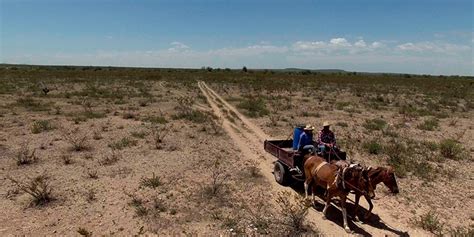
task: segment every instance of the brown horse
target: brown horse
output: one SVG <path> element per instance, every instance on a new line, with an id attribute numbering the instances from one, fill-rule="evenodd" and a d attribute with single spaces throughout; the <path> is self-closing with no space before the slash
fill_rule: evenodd
<path id="1" fill-rule="evenodd" d="M 336 165 L 327 163 L 324 158 L 317 156 L 310 156 L 304 160 L 304 170 L 306 178 L 304 184 L 306 199 L 308 196 L 308 188 L 311 184 L 312 190 L 312 199 L 314 204 L 314 194 L 315 184 L 326 189 L 326 203 L 323 212 L 323 217 L 325 220 L 326 216 L 327 210 L 333 197 L 338 196 L 340 200 L 340 203 L 343 216 L 344 229 L 348 232 L 351 232 L 347 220 L 347 214 L 345 205 L 347 197 L 351 188 L 361 188 L 361 192 L 366 193 L 371 197 L 375 196 L 368 180 L 368 172 L 360 166 L 349 166 L 342 169 Z"/>
<path id="2" fill-rule="evenodd" d="M 371 185 L 375 191 L 375 189 L 377 184 L 382 182 L 388 187 L 391 192 L 395 194 L 399 193 L 399 190 L 395 176 L 393 167 L 378 167 L 374 168 L 370 167 L 368 169 L 368 174 Z M 369 211 L 365 214 L 364 219 L 369 219 L 370 215 L 373 208 L 373 205 L 371 201 L 372 198 L 367 195 L 362 193 L 356 192 L 355 195 L 355 202 L 356 206 L 355 211 L 357 217 L 357 212 L 359 205 L 360 196 L 363 194 L 369 205 Z"/>

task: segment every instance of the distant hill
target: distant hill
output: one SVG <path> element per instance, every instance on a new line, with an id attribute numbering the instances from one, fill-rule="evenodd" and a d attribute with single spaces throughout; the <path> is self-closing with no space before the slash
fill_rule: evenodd
<path id="1" fill-rule="evenodd" d="M 343 73 L 347 72 L 347 71 L 339 69 L 310 69 L 292 68 L 285 68 L 278 71 L 294 72 L 309 71 L 313 72 L 328 73 Z"/>

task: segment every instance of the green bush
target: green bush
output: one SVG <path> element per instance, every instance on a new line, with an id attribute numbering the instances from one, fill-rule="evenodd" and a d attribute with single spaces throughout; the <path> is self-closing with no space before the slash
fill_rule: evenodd
<path id="1" fill-rule="evenodd" d="M 378 141 L 373 140 L 372 141 L 364 142 L 363 144 L 363 148 L 370 154 L 379 154 L 381 153 L 383 149 L 382 145 L 377 142 Z"/>
<path id="2" fill-rule="evenodd" d="M 439 125 L 438 120 L 434 118 L 432 118 L 424 120 L 424 122 L 418 125 L 417 128 L 423 130 L 430 131 L 434 131 L 437 127 L 438 129 Z"/>
<path id="3" fill-rule="evenodd" d="M 462 159 L 462 154 L 464 150 L 462 146 L 458 141 L 451 139 L 445 139 L 440 142 L 439 147 L 441 155 L 446 158 L 456 160 Z"/>
<path id="4" fill-rule="evenodd" d="M 121 150 L 127 147 L 136 146 L 138 143 L 138 141 L 130 138 L 129 137 L 125 137 L 120 140 L 112 143 L 108 145 L 110 148 L 114 149 Z"/>
<path id="5" fill-rule="evenodd" d="M 367 129 L 370 130 L 382 130 L 386 127 L 387 123 L 385 120 L 377 118 L 369 120 L 366 120 L 363 126 Z"/>
<path id="6" fill-rule="evenodd" d="M 25 98 L 21 98 L 17 99 L 16 104 L 18 106 L 24 107 L 25 108 L 31 111 L 47 111 L 50 109 L 50 105 L 49 104 L 41 103 L 41 101 L 36 100 L 30 97 L 23 97 Z"/>
<path id="7" fill-rule="evenodd" d="M 245 100 L 244 100 L 237 105 L 238 108 L 243 109 L 244 109 L 246 114 L 250 117 L 261 117 L 266 115 L 270 113 L 266 106 L 265 101 L 261 98 L 250 98 Z"/>
<path id="8" fill-rule="evenodd" d="M 430 211 L 423 215 L 422 215 L 414 220 L 414 224 L 420 227 L 425 230 L 429 231 L 437 236 L 443 236 L 444 226 L 444 225 L 440 220 L 438 216 L 439 215 L 436 215 L 434 211 L 430 210 Z"/>
<path id="9" fill-rule="evenodd" d="M 211 121 L 212 119 L 207 113 L 199 111 L 200 110 L 192 110 L 186 113 L 179 113 L 173 116 L 174 119 L 185 119 L 192 122 L 197 123 L 203 123 Z"/>
<path id="10" fill-rule="evenodd" d="M 153 176 L 149 178 L 147 177 L 142 178 L 140 182 L 140 186 L 145 187 L 155 188 L 163 184 L 160 177 L 155 175 L 153 172 Z"/>
<path id="11" fill-rule="evenodd" d="M 37 134 L 42 132 L 47 131 L 54 129 L 55 128 L 51 125 L 50 121 L 46 120 L 38 120 L 34 122 L 31 128 L 31 132 L 34 134 Z"/>
<path id="12" fill-rule="evenodd" d="M 166 124 L 168 122 L 165 117 L 159 116 L 148 116 L 144 118 L 143 117 L 142 121 L 147 122 L 149 122 L 155 124 Z"/>

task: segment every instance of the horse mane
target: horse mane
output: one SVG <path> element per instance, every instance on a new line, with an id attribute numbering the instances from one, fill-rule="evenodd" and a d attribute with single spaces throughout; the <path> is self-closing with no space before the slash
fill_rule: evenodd
<path id="1" fill-rule="evenodd" d="M 378 176 L 381 172 L 385 171 L 385 168 L 383 167 L 377 167 L 375 168 L 369 168 L 369 174 L 368 174 L 370 178 L 373 178 Z"/>

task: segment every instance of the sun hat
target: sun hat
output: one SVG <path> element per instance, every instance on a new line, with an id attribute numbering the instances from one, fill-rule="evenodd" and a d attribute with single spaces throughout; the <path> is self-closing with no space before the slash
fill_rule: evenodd
<path id="1" fill-rule="evenodd" d="M 329 121 L 324 121 L 323 123 L 323 127 L 330 126 L 331 125 Z"/>
<path id="2" fill-rule="evenodd" d="M 309 124 L 305 126 L 304 130 L 314 130 L 314 127 Z"/>

